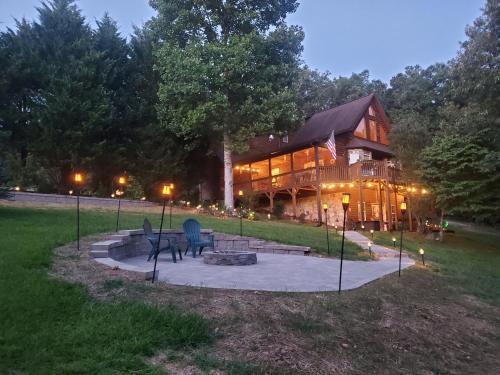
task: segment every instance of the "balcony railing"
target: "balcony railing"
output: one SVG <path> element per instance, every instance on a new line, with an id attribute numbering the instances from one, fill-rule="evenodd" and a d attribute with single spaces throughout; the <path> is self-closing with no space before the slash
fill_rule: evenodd
<path id="1" fill-rule="evenodd" d="M 319 167 L 319 171 L 320 183 L 347 182 L 353 181 L 359 179 L 385 179 L 391 182 L 398 182 L 401 178 L 401 171 L 394 167 L 389 166 L 385 161 L 369 160 L 365 160 L 353 164 L 349 166 L 323 166 Z M 247 190 L 251 185 L 251 190 L 256 191 L 263 191 L 280 190 L 295 187 L 302 187 L 316 185 L 316 167 L 296 171 L 258 179 L 246 182 L 234 183 L 235 191 L 240 189 Z"/>

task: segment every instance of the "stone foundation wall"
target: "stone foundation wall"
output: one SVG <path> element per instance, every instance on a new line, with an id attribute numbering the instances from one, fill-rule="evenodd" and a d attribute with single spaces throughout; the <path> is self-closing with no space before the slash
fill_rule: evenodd
<path id="1" fill-rule="evenodd" d="M 321 204 L 328 203 L 328 223 L 333 226 L 337 225 L 341 228 L 343 221 L 343 210 L 341 202 L 342 196 L 340 192 L 336 193 L 332 192 L 333 193 L 325 193 L 321 195 L 322 200 Z M 297 218 L 303 213 L 305 214 L 305 220 L 317 222 L 317 212 L 316 196 L 308 197 L 297 199 Z M 291 202 L 287 201 L 285 204 L 285 215 L 293 216 L 293 207 Z M 323 211 L 321 215 L 325 215 Z"/>

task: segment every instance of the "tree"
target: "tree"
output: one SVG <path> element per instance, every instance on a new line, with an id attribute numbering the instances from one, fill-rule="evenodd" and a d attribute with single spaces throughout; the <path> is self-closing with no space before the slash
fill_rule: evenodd
<path id="1" fill-rule="evenodd" d="M 455 134 L 444 134 L 435 138 L 433 144 L 424 150 L 421 159 L 422 166 L 421 171 L 423 181 L 430 186 L 436 199 L 436 203 L 438 207 L 452 214 L 456 214 L 474 219 L 478 221 L 488 221 L 493 224 L 498 221 L 500 217 L 500 153 L 491 153 L 489 149 L 482 144 L 481 137 L 471 135 L 463 136 Z"/>
<path id="2" fill-rule="evenodd" d="M 239 2 L 216 0 L 195 1 L 153 0 L 152 5 L 159 13 L 153 24 L 153 29 L 162 37 L 156 52 L 156 67 L 160 74 L 158 115 L 163 124 L 187 141 L 191 148 L 201 144 L 223 144 L 224 162 L 225 204 L 228 208 L 233 208 L 232 165 L 232 152 L 244 150 L 249 139 L 258 134 L 289 128 L 298 122 L 300 117 L 296 105 L 296 90 L 294 84 L 297 75 L 303 34 L 299 27 L 287 27 L 284 21 L 287 14 L 294 11 L 297 6 L 296 0 L 244 0 Z"/>

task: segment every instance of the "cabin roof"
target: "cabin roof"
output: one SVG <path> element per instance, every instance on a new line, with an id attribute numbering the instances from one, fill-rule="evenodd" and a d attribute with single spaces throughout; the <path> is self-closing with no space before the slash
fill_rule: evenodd
<path id="1" fill-rule="evenodd" d="M 280 154 L 311 146 L 316 143 L 320 143 L 326 141 L 334 130 L 336 136 L 346 133 L 353 132 L 356 128 L 372 101 L 376 101 L 376 105 L 382 108 L 378 100 L 374 93 L 344 104 L 324 111 L 315 113 L 307 118 L 302 126 L 294 132 L 288 135 L 288 142 L 284 142 L 279 136 L 269 141 L 269 136 L 264 136 L 256 137 L 249 142 L 249 150 L 240 154 L 233 154 L 233 162 L 249 162 L 263 159 L 275 154 Z M 374 148 L 382 152 L 391 153 L 387 146 L 368 141 L 362 145 L 368 148 Z"/>

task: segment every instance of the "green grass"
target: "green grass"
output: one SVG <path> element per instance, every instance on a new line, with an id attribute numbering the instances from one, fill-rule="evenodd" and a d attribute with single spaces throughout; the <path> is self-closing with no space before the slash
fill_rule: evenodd
<path id="1" fill-rule="evenodd" d="M 458 286 L 468 293 L 472 294 L 485 300 L 500 305 L 500 233 L 492 231 L 472 231 L 461 229 L 457 229 L 456 233 L 446 233 L 443 242 L 428 239 L 417 233 L 404 232 L 403 248 L 417 256 L 417 260 L 422 261 L 417 249 L 423 248 L 425 252 L 425 261 L 431 264 L 454 284 Z M 374 242 L 380 244 L 392 247 L 392 236 L 396 237 L 399 244 L 399 233 L 375 232 Z"/>
<path id="2" fill-rule="evenodd" d="M 197 315 L 182 313 L 174 307 L 157 308 L 140 303 L 103 303 L 93 300 L 81 286 L 52 279 L 46 275 L 51 262 L 52 248 L 74 240 L 74 212 L 69 210 L 39 209 L 20 209 L 0 207 L 0 373 L 50 374 L 73 373 L 89 374 L 106 373 L 159 373 L 158 369 L 147 366 L 143 359 L 162 349 L 177 349 L 209 342 L 210 338 L 207 322 Z M 112 229 L 111 214 L 85 212 L 82 219 L 83 235 Z M 124 216 L 124 224 L 132 224 L 136 218 Z M 107 285 L 112 288 L 119 285 Z"/>

